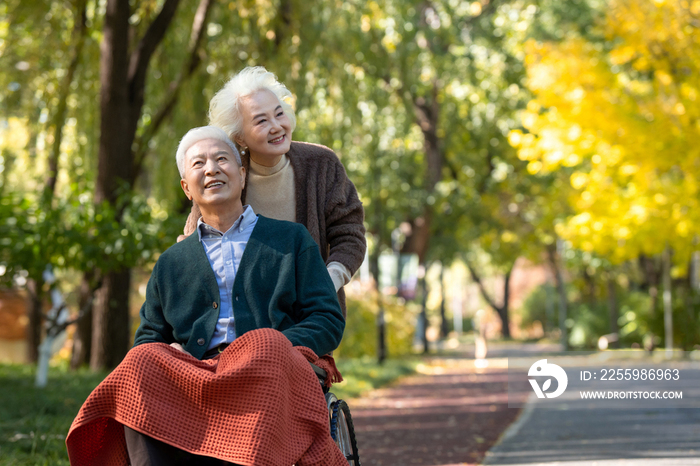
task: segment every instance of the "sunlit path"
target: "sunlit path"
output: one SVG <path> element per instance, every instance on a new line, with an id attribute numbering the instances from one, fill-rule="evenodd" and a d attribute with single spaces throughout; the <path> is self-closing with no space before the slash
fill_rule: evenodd
<path id="1" fill-rule="evenodd" d="M 532 396 L 516 421 L 505 433 L 499 443 L 488 452 L 483 464 L 505 466 L 581 466 L 585 465 L 606 466 L 685 466 L 700 465 L 700 405 L 698 391 L 700 374 L 697 370 L 697 363 L 692 361 L 678 362 L 682 375 L 678 381 L 635 383 L 622 381 L 606 382 L 609 390 L 632 389 L 647 390 L 650 386 L 659 391 L 672 390 L 683 393 L 682 403 L 674 407 L 661 407 L 650 400 L 622 401 L 580 399 L 576 387 L 581 381 L 570 380 L 570 388 L 555 410 Z M 582 358 L 582 365 L 595 356 Z"/>
<path id="2" fill-rule="evenodd" d="M 353 401 L 353 413 L 363 465 L 427 465 L 478 464 L 485 452 L 498 438 L 500 434 L 517 416 L 518 409 L 508 408 L 507 391 L 507 370 L 503 367 L 474 368 L 473 361 L 464 360 L 449 367 L 441 366 L 424 367 L 422 372 L 431 372 L 407 378 L 395 386 L 375 391 L 365 398 Z"/>

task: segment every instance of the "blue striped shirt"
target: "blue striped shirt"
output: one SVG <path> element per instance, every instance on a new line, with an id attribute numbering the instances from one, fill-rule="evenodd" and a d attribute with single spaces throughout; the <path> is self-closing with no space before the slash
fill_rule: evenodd
<path id="1" fill-rule="evenodd" d="M 201 217 L 198 221 L 197 230 L 210 264 L 216 276 L 220 297 L 219 316 L 214 334 L 212 338 L 208 350 L 216 347 L 223 343 L 232 343 L 236 337 L 233 309 L 232 293 L 235 276 L 239 268 L 244 250 L 258 219 L 251 206 L 245 205 L 243 214 L 234 223 L 229 230 L 224 233 L 204 223 Z"/>

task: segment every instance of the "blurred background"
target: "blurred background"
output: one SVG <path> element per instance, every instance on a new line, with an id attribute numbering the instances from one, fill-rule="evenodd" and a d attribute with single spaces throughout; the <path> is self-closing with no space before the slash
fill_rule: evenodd
<path id="1" fill-rule="evenodd" d="M 365 206 L 368 247 L 366 262 L 348 286 L 348 327 L 337 358 L 390 358 L 448 348 L 465 336 L 554 342 L 571 349 L 666 347 L 693 350 L 700 341 L 699 250 L 700 96 L 700 0 L 375 0 L 261 0 L 132 0 L 129 20 L 111 15 L 116 0 L 6 0 L 0 4 L 0 355 L 2 362 L 62 361 L 70 367 L 113 368 L 130 347 L 151 268 L 160 253 L 177 240 L 190 206 L 181 190 L 174 156 L 178 141 L 189 128 L 206 124 L 209 98 L 235 73 L 248 65 L 265 65 L 293 92 L 298 123 L 293 139 L 324 144 L 336 151 Z"/>

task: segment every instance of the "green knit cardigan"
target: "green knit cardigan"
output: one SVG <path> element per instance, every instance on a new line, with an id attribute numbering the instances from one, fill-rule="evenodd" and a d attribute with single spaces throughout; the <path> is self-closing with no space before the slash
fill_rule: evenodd
<path id="1" fill-rule="evenodd" d="M 244 251 L 234 282 L 232 295 L 235 330 L 238 337 L 253 329 L 270 328 L 279 330 L 296 346 L 308 346 L 318 355 L 328 354 L 340 344 L 345 323 L 334 287 L 321 256 L 317 245 L 303 225 L 259 216 L 258 220 Z M 134 346 L 150 342 L 179 343 L 191 354 L 201 360 L 214 333 L 219 314 L 220 299 L 217 281 L 198 236 L 194 234 L 166 250 L 157 261 L 147 287 L 146 300 L 140 311 L 141 323 L 136 333 Z"/>

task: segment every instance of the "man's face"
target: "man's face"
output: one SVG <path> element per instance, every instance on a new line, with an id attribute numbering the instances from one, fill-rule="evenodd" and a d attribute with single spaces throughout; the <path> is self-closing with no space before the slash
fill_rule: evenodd
<path id="1" fill-rule="evenodd" d="M 237 201 L 239 202 L 245 179 L 245 169 L 239 166 L 230 147 L 222 141 L 215 139 L 204 139 L 191 146 L 185 153 L 184 176 L 181 182 L 182 189 L 190 200 L 194 200 L 203 210 L 215 209 L 219 207 L 229 207 Z"/>

